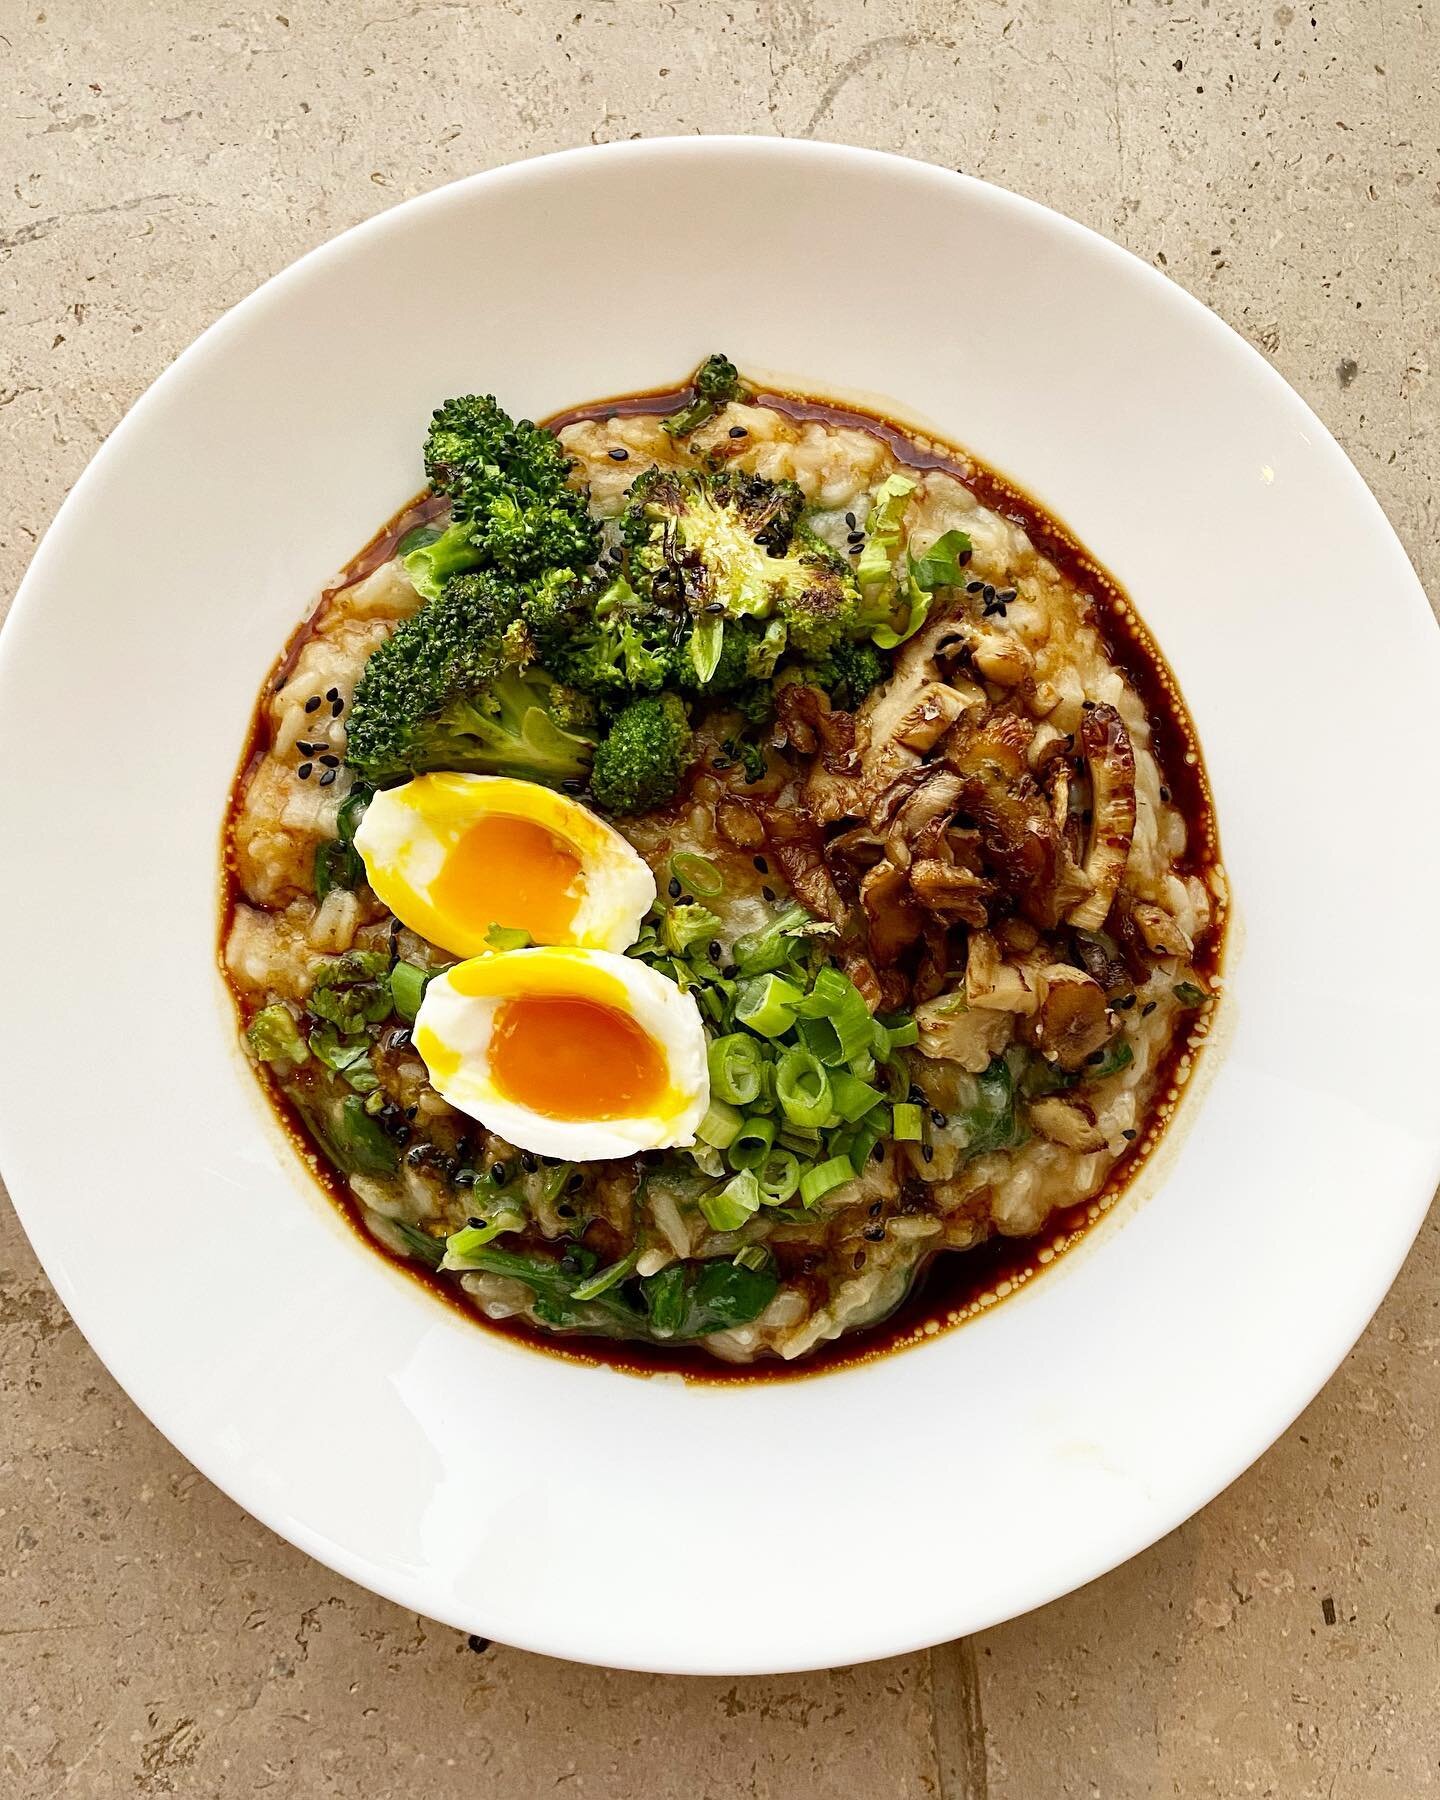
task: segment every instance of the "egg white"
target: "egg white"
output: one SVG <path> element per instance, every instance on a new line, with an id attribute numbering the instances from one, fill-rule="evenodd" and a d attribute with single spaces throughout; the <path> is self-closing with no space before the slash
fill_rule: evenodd
<path id="1" fill-rule="evenodd" d="M 570 845 L 581 865 L 583 889 L 566 941 L 580 947 L 620 952 L 634 942 L 657 893 L 654 877 L 648 865 L 620 833 L 572 798 L 535 783 L 503 777 L 458 773 L 431 773 L 374 794 L 354 838 L 372 888 L 401 922 L 441 947 L 464 957 L 484 954 L 491 920 L 462 920 L 434 906 L 431 892 L 445 865 L 451 840 L 486 814 L 519 817 L 547 829 Z"/>
<path id="2" fill-rule="evenodd" d="M 605 951 L 552 947 L 498 953 L 465 961 L 429 983 L 413 1029 L 413 1044 L 429 1072 L 431 1084 L 446 1101 L 520 1149 L 577 1162 L 623 1157 L 641 1150 L 690 1145 L 710 1102 L 704 1027 L 695 1000 L 667 978 L 641 962 Z M 497 1090 L 490 1072 L 489 1046 L 496 1013 L 504 1001 L 523 994 L 593 1000 L 627 1014 L 659 1047 L 667 1063 L 670 1091 L 660 1112 L 601 1121 L 554 1119 L 520 1104 Z"/>

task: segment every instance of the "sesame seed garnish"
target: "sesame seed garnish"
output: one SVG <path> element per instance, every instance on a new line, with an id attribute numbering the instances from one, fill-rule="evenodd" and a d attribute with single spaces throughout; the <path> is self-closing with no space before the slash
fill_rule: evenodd
<path id="1" fill-rule="evenodd" d="M 728 434 L 731 439 L 739 439 L 748 436 L 747 428 L 740 425 L 734 425 L 729 428 Z"/>
<path id="2" fill-rule="evenodd" d="M 753 865 L 757 871 L 763 874 L 768 874 L 768 864 L 764 856 L 760 855 L 756 855 L 753 859 Z"/>
<path id="3" fill-rule="evenodd" d="M 933 1147 L 929 1143 L 921 1145 L 921 1153 L 923 1161 L 928 1164 L 933 1161 L 934 1153 Z"/>
<path id="4" fill-rule="evenodd" d="M 321 696 L 317 693 L 306 700 L 304 710 L 308 713 L 312 713 L 318 709 L 321 704 Z"/>
<path id="5" fill-rule="evenodd" d="M 318 779 L 318 786 L 327 787 L 333 784 L 337 778 L 338 770 L 334 768 L 327 768 L 320 775 Z"/>
<path id="6" fill-rule="evenodd" d="M 628 459 L 629 453 L 627 449 L 621 446 L 612 446 L 608 452 L 610 459 L 618 462 L 622 462 Z"/>
<path id="7" fill-rule="evenodd" d="M 538 1171 L 538 1162 L 535 1156 L 528 1151 L 522 1153 L 520 1160 L 523 1173 L 532 1174 Z"/>
<path id="8" fill-rule="evenodd" d="M 1124 1139 L 1128 1141 L 1132 1140 L 1137 1136 L 1137 1132 L 1133 1129 L 1125 1129 L 1121 1134 Z"/>
<path id="9" fill-rule="evenodd" d="M 331 708 L 332 716 L 336 718 L 340 717 L 344 709 L 344 701 L 337 697 L 332 702 Z"/>
<path id="10" fill-rule="evenodd" d="M 489 1170 L 489 1177 L 492 1183 L 498 1186 L 505 1184 L 509 1177 L 508 1166 L 502 1161 L 496 1161 Z"/>
<path id="11" fill-rule="evenodd" d="M 968 594 L 973 594 L 981 592 L 985 584 L 978 580 L 972 580 L 966 583 L 965 590 Z"/>
<path id="12" fill-rule="evenodd" d="M 711 961 L 718 964 L 721 960 L 722 954 L 722 949 L 719 941 L 712 939 L 707 947 L 707 953 Z"/>
<path id="13" fill-rule="evenodd" d="M 323 754 L 318 759 L 323 766 L 328 769 L 337 769 L 340 764 L 340 758 L 333 754 Z"/>
<path id="14" fill-rule="evenodd" d="M 775 890 L 767 885 L 763 885 L 761 890 L 763 898 L 768 902 L 773 903 L 777 897 Z"/>
<path id="15" fill-rule="evenodd" d="M 1152 1001 L 1146 1003 L 1141 1010 L 1141 1017 L 1147 1017 L 1156 1010 L 1157 1002 Z"/>
<path id="16" fill-rule="evenodd" d="M 856 528 L 857 522 L 856 514 L 852 511 L 847 511 L 845 515 L 845 523 L 852 531 Z"/>
<path id="17" fill-rule="evenodd" d="M 307 780 L 311 775 L 313 768 L 313 764 L 307 761 L 298 766 L 296 773 L 300 780 Z"/>
<path id="18" fill-rule="evenodd" d="M 333 686 L 325 692 L 325 698 L 333 703 L 339 698 L 339 689 Z"/>
<path id="19" fill-rule="evenodd" d="M 668 884 L 668 892 L 673 899 L 678 899 L 682 890 L 682 886 L 678 878 L 672 877 Z"/>
<path id="20" fill-rule="evenodd" d="M 938 1127 L 943 1128 L 946 1122 L 944 1114 L 937 1109 L 932 1108 L 930 1112 L 931 1121 Z"/>

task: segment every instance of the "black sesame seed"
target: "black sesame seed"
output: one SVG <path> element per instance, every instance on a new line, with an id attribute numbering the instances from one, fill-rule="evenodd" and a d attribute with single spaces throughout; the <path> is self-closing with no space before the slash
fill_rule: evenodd
<path id="1" fill-rule="evenodd" d="M 418 1111 L 418 1107 L 413 1105 L 404 1109 L 405 1117 L 409 1120 L 413 1121 L 417 1115 Z"/>
<path id="2" fill-rule="evenodd" d="M 994 601 L 995 597 L 995 590 L 992 584 L 984 584 L 982 590 L 984 600 L 988 603 Z"/>
<path id="3" fill-rule="evenodd" d="M 718 601 L 713 601 L 705 605 L 702 609 L 703 612 L 710 615 L 715 615 L 722 614 L 725 610 L 725 603 Z"/>
<path id="4" fill-rule="evenodd" d="M 582 781 L 572 778 L 562 781 L 561 786 L 564 791 L 568 793 L 577 793 L 582 791 L 584 785 Z"/>
<path id="5" fill-rule="evenodd" d="M 337 769 L 340 765 L 340 758 L 333 754 L 322 754 L 318 759 L 324 768 L 333 769 Z"/>
<path id="6" fill-rule="evenodd" d="M 753 859 L 753 865 L 757 871 L 764 875 L 768 873 L 768 864 L 764 856 L 760 855 L 756 855 Z"/>
<path id="7" fill-rule="evenodd" d="M 678 899 L 682 889 L 678 878 L 672 877 L 668 884 L 668 892 L 672 898 Z"/>
<path id="8" fill-rule="evenodd" d="M 1135 1006 L 1137 997 L 1133 992 L 1117 999 L 1114 1004 L 1119 1010 L 1129 1010 Z"/>
<path id="9" fill-rule="evenodd" d="M 981 592 L 985 584 L 978 580 L 972 580 L 966 583 L 965 590 L 967 593 L 972 594 Z"/>
<path id="10" fill-rule="evenodd" d="M 618 462 L 622 462 L 628 459 L 629 452 L 626 448 L 619 446 L 614 446 L 609 449 L 608 454 L 611 460 Z"/>
<path id="11" fill-rule="evenodd" d="M 306 713 L 312 713 L 318 709 L 321 704 L 321 696 L 317 694 L 310 697 L 305 703 L 305 709 Z"/>
<path id="12" fill-rule="evenodd" d="M 930 1117 L 935 1126 L 943 1128 L 946 1122 L 945 1115 L 937 1109 L 932 1108 L 930 1112 Z"/>
<path id="13" fill-rule="evenodd" d="M 762 885 L 762 897 L 768 902 L 772 903 L 776 901 L 777 897 L 776 891 L 768 885 Z"/>
<path id="14" fill-rule="evenodd" d="M 497 1186 L 504 1185 L 509 1177 L 508 1167 L 502 1160 L 492 1164 L 489 1170 L 489 1179 Z"/>
<path id="15" fill-rule="evenodd" d="M 1141 1017 L 1147 1017 L 1156 1010 L 1157 1002 L 1149 1001 L 1141 1010 Z"/>
<path id="16" fill-rule="evenodd" d="M 299 765 L 297 769 L 297 775 L 300 780 L 307 780 L 311 775 L 313 768 L 313 764 L 307 761 Z"/>
<path id="17" fill-rule="evenodd" d="M 332 703 L 340 697 L 338 688 L 333 686 L 326 691 L 324 697 Z"/>
<path id="18" fill-rule="evenodd" d="M 578 1189 L 583 1185 L 584 1177 L 581 1171 L 575 1170 L 569 1177 L 566 1185 L 570 1191 L 574 1191 Z"/>
<path id="19" fill-rule="evenodd" d="M 1162 802 L 1168 803 L 1171 798 L 1171 793 L 1168 787 L 1162 785 L 1159 791 Z"/>
<path id="20" fill-rule="evenodd" d="M 342 715 L 344 708 L 344 702 L 337 697 L 332 703 L 331 707 L 332 717 L 338 718 Z"/>
<path id="21" fill-rule="evenodd" d="M 883 1160 L 884 1153 L 884 1146 L 883 1142 L 877 1142 L 871 1149 L 871 1159 L 875 1161 Z M 872 1212 L 878 1213 L 881 1202 L 876 1202 L 872 1208 Z"/>
<path id="22" fill-rule="evenodd" d="M 719 941 L 711 939 L 707 947 L 707 953 L 710 960 L 717 964 L 722 960 L 722 948 Z"/>
<path id="23" fill-rule="evenodd" d="M 1134 1129 L 1125 1129 L 1121 1134 L 1124 1139 L 1128 1141 L 1132 1140 L 1136 1137 L 1137 1133 Z"/>
<path id="24" fill-rule="evenodd" d="M 854 511 L 847 511 L 845 515 L 845 524 L 853 531 L 857 525 L 857 519 Z"/>
<path id="25" fill-rule="evenodd" d="M 491 1640 L 477 1634 L 471 1634 L 467 1639 L 468 1648 L 477 1654 L 486 1652 L 491 1646 Z"/>
<path id="26" fill-rule="evenodd" d="M 934 1153 L 933 1147 L 929 1143 L 921 1145 L 921 1155 L 924 1162 L 928 1164 L 933 1161 Z"/>
<path id="27" fill-rule="evenodd" d="M 527 1175 L 536 1173 L 539 1165 L 536 1157 L 531 1152 L 523 1152 L 520 1159 L 522 1171 Z"/>
<path id="28" fill-rule="evenodd" d="M 883 1201 L 876 1199 L 869 1208 L 869 1216 L 872 1218 L 878 1218 L 881 1213 L 883 1206 Z M 875 1150 L 880 1151 L 883 1155 L 883 1147 L 877 1144 Z"/>
<path id="29" fill-rule="evenodd" d="M 474 1216 L 469 1216 L 466 1221 L 467 1225 L 470 1229 L 482 1229 L 485 1223 L 484 1219 Z"/>
<path id="30" fill-rule="evenodd" d="M 743 438 L 748 435 L 747 428 L 740 425 L 734 425 L 729 428 L 728 434 L 730 438 L 735 439 Z"/>
<path id="31" fill-rule="evenodd" d="M 1087 700 L 1082 701 L 1082 710 L 1093 710 L 1096 704 L 1093 700 Z"/>
<path id="32" fill-rule="evenodd" d="M 876 1225 L 865 1228 L 863 1235 L 868 1241 L 875 1242 L 883 1241 L 885 1235 L 883 1226 Z"/>
<path id="33" fill-rule="evenodd" d="M 318 785 L 322 787 L 328 787 L 336 781 L 339 769 L 333 768 L 327 768 L 319 776 Z"/>

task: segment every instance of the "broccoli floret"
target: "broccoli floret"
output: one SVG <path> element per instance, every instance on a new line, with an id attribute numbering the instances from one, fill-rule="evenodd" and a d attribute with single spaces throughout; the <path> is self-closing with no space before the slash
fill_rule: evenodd
<path id="1" fill-rule="evenodd" d="M 805 666 L 799 671 L 801 679 L 824 690 L 834 705 L 844 710 L 853 710 L 886 674 L 886 660 L 873 643 L 845 639 L 840 641 L 823 657 Z"/>
<path id="2" fill-rule="evenodd" d="M 630 579 L 640 596 L 655 606 L 691 615 L 712 632 L 715 620 L 782 619 L 794 646 L 806 655 L 823 655 L 841 635 L 862 630 L 860 593 L 846 561 L 798 521 L 804 498 L 797 486 L 725 469 L 717 471 L 654 469 L 641 476 L 633 486 L 620 529 L 630 551 Z M 784 649 L 783 635 L 772 641 L 773 657 Z"/>
<path id="3" fill-rule="evenodd" d="M 685 692 L 712 695 L 731 695 L 748 684 L 757 665 L 761 636 L 742 621 L 719 621 L 723 629 L 717 661 L 708 678 L 702 679 L 696 659 L 693 631 L 678 642 L 669 661 L 673 684 Z"/>
<path id="4" fill-rule="evenodd" d="M 534 645 L 522 615 L 523 592 L 489 572 L 452 578 L 442 595 L 403 623 L 372 653 L 355 692 L 347 734 L 347 761 L 372 782 L 383 783 L 438 769 L 510 775 L 555 785 L 584 780 L 593 746 L 593 728 L 581 723 L 575 703 L 534 660 Z"/>
<path id="5" fill-rule="evenodd" d="M 739 398 L 743 392 L 738 370 L 724 355 L 716 353 L 708 357 L 697 370 L 692 380 L 695 397 L 689 404 L 662 421 L 662 427 L 671 437 L 680 438 L 686 436 L 705 422 L 732 400 Z"/>
<path id="6" fill-rule="evenodd" d="M 672 692 L 637 700 L 619 714 L 607 735 L 596 748 L 591 776 L 591 794 L 597 805 L 614 814 L 640 813 L 663 805 L 674 796 L 692 756 L 693 739 L 683 704 Z"/>
<path id="7" fill-rule="evenodd" d="M 528 576 L 553 568 L 583 569 L 594 561 L 598 548 L 598 530 L 588 513 L 585 494 L 568 484 L 570 462 L 555 437 L 529 421 L 514 421 L 490 396 L 467 395 L 450 400 L 435 412 L 425 444 L 425 468 L 434 489 L 450 497 L 456 542 L 441 555 L 433 545 L 415 553 L 416 561 L 446 562 L 453 573 L 464 544 L 473 552 L 472 566 L 491 566 L 513 576 Z"/>

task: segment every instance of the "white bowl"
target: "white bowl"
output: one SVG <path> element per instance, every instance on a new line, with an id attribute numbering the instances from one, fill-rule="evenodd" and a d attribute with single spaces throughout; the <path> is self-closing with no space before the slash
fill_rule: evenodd
<path id="1" fill-rule="evenodd" d="M 1437 882 L 1437 633 L 1415 578 L 1377 506 L 1321 424 L 1259 357 L 1200 305 L 1120 249 L 1036 205 L 938 169 L 856 150 L 777 140 L 637 142 L 506 167 L 406 204 L 307 256 L 210 329 L 136 406 L 78 483 L 38 553 L 5 633 L 0 675 L 3 1009 L 0 1013 L 0 1144 L 17 1207 L 60 1296 L 123 1387 L 196 1466 L 260 1518 L 335 1569 L 419 1612 L 540 1652 L 659 1671 L 775 1671 L 878 1657 L 972 1631 L 1054 1598 L 1150 1544 L 1226 1485 L 1278 1435 L 1334 1369 L 1394 1278 L 1440 1172 L 1440 967 L 1429 953 Z M 426 411 L 450 392 L 488 387 L 525 413 L 673 380 L 712 348 L 815 387 L 887 396 L 1032 490 L 1125 582 L 1181 678 L 1208 757 L 1235 906 L 1224 1026 L 1168 1152 L 1085 1248 L 970 1326 L 872 1365 L 766 1387 L 647 1382 L 516 1348 L 457 1316 L 362 1247 L 303 1175 L 257 1099 L 215 969 L 217 845 L 224 800 L 257 686 L 317 588 L 415 488 Z"/>

